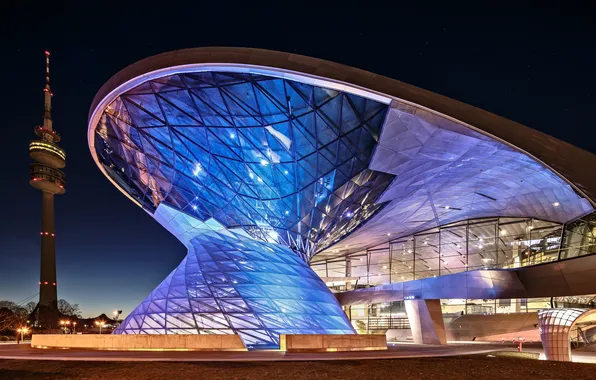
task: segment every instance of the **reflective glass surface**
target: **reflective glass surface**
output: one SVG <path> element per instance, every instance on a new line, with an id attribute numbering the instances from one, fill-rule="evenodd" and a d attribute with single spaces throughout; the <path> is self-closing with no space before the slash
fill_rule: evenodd
<path id="1" fill-rule="evenodd" d="M 563 258 L 568 258 L 595 252 L 596 244 L 592 231 L 596 231 L 592 216 L 588 216 L 566 226 L 556 223 L 526 218 L 487 218 L 454 223 L 408 236 L 391 240 L 387 243 L 368 250 L 329 260 L 311 262 L 312 267 L 322 278 L 327 278 L 332 288 L 339 291 L 351 290 L 358 286 L 374 286 L 392 283 L 396 283 L 480 269 L 505 268 L 513 268 L 551 262 Z M 583 233 L 575 233 L 579 228 Z"/>
<path id="2" fill-rule="evenodd" d="M 281 245 L 259 241 L 248 236 L 241 230 L 232 232 L 213 220 L 203 223 L 187 215 L 161 204 L 157 218 L 161 221 L 167 221 L 189 249 L 188 254 L 178 267 L 125 319 L 114 333 L 119 334 L 238 334 L 248 348 L 279 348 L 279 334 L 350 334 L 354 332 L 347 317 L 326 285 L 302 259 L 288 248 Z"/>
<path id="3" fill-rule="evenodd" d="M 99 159 L 110 177 L 148 210 L 153 211 L 162 201 L 201 220 L 213 218 L 228 227 L 240 227 L 259 240 L 283 243 L 308 258 L 317 250 L 337 240 L 374 214 L 382 206 L 374 202 L 395 176 L 367 169 L 387 110 L 386 105 L 361 97 L 293 81 L 254 74 L 214 72 L 197 72 L 170 76 L 146 82 L 118 97 L 105 110 L 96 129 L 95 145 Z"/>

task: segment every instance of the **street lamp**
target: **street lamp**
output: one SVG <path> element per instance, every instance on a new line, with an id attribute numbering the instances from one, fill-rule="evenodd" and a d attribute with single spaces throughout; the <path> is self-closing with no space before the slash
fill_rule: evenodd
<path id="1" fill-rule="evenodd" d="M 24 334 L 28 334 L 29 333 L 29 329 L 25 327 L 22 327 L 17 330 L 21 335 L 21 341 L 24 341 Z"/>
<path id="2" fill-rule="evenodd" d="M 73 333 L 76 333 L 76 326 L 77 322 L 73 322 Z"/>
<path id="3" fill-rule="evenodd" d="M 59 322 L 65 334 L 67 333 L 67 329 L 68 329 L 67 325 L 70 325 L 71 321 L 67 320 L 60 320 Z"/>
<path id="4" fill-rule="evenodd" d="M 102 327 L 104 326 L 105 322 L 106 321 L 101 320 L 99 321 L 95 321 L 95 323 L 98 327 L 99 325 L 99 332 L 101 335 L 102 331 Z"/>

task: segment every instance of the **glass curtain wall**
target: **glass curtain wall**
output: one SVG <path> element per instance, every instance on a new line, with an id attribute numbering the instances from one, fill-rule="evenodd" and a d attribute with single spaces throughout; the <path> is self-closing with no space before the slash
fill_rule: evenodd
<path id="1" fill-rule="evenodd" d="M 311 263 L 311 266 L 333 291 L 341 291 L 443 275 L 484 268 L 512 268 L 538 264 L 596 253 L 596 214 L 592 214 L 565 225 L 535 219 L 505 218 L 489 218 L 465 221 L 448 225 L 391 241 L 384 246 L 339 258 Z M 448 299 L 441 300 L 443 315 L 447 319 L 466 314 L 487 314 L 535 312 L 540 309 L 569 305 L 587 307 L 596 303 L 596 297 L 561 297 L 551 298 L 484 300 Z M 343 308 L 358 333 L 378 333 L 392 329 L 410 329 L 403 301 L 367 305 L 354 305 Z"/>
<path id="2" fill-rule="evenodd" d="M 549 262 L 596 252 L 596 217 L 592 215 L 565 226 L 556 223 L 533 219 L 507 218 L 490 218 L 471 220 L 448 225 L 391 241 L 383 246 L 349 255 L 327 260 L 311 262 L 311 266 L 328 284 L 334 291 L 344 291 L 362 287 L 366 287 L 426 278 L 485 268 L 512 268 Z"/>

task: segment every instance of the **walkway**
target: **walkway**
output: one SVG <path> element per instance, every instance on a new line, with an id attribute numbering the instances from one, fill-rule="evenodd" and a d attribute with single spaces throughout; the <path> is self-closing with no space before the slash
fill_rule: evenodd
<path id="1" fill-rule="evenodd" d="M 288 353 L 274 350 L 262 351 L 235 352 L 161 351 L 103 351 L 66 349 L 41 349 L 31 348 L 28 344 L 15 345 L 0 345 L 0 359 L 51 360 L 84 361 L 199 361 L 233 361 L 237 362 L 250 361 L 285 361 L 344 360 L 406 358 L 429 357 L 481 354 L 498 350 L 515 350 L 514 345 L 476 344 L 463 344 L 444 346 L 430 346 L 409 344 L 401 345 L 390 344 L 387 351 L 342 352 L 326 353 Z"/>

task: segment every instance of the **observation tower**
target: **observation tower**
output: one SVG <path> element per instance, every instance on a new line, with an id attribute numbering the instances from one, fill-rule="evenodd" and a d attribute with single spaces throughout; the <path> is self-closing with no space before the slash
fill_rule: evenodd
<path id="1" fill-rule="evenodd" d="M 51 111 L 51 99 L 53 95 L 50 88 L 50 80 L 49 61 L 50 53 L 46 50 L 46 83 L 44 89 L 44 108 L 43 125 L 35 127 L 34 131 L 39 138 L 30 142 L 29 147 L 29 155 L 35 162 L 30 165 L 30 185 L 42 192 L 41 256 L 39 291 L 39 302 L 33 313 L 38 312 L 37 321 L 42 328 L 55 328 L 58 322 L 56 265 L 55 246 L 54 207 L 54 195 L 65 194 L 65 175 L 60 169 L 65 167 L 65 151 L 56 144 L 60 141 L 60 136 L 53 130 Z"/>

